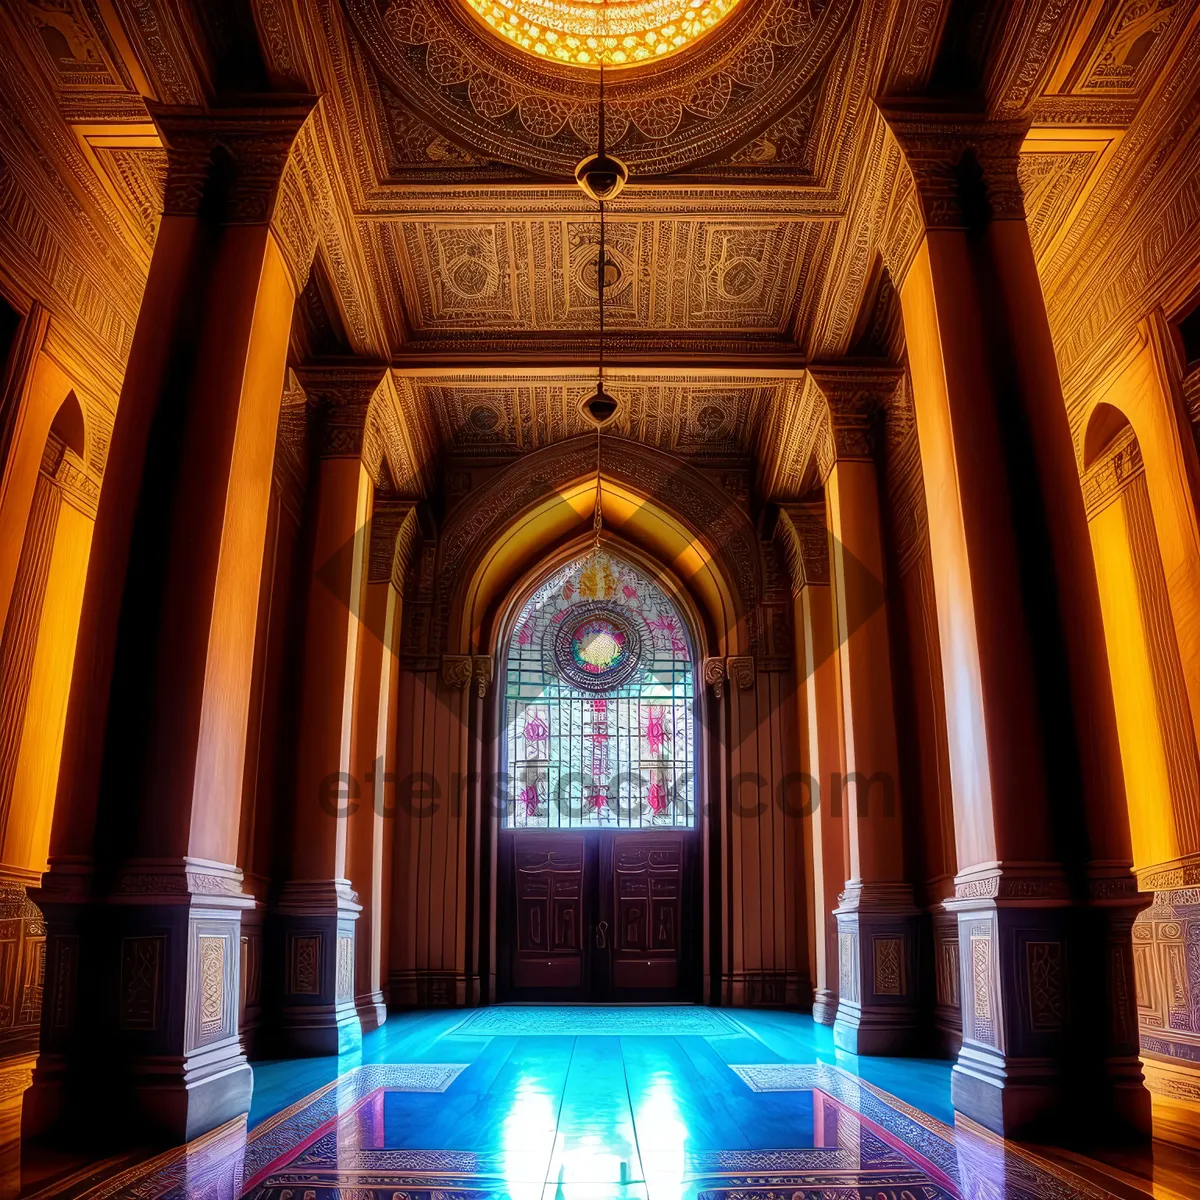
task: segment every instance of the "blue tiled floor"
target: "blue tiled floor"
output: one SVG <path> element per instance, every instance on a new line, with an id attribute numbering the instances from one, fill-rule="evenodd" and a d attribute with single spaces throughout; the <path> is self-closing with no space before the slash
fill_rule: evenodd
<path id="1" fill-rule="evenodd" d="M 466 1011 L 419 1012 L 392 1016 L 383 1028 L 363 1038 L 361 1053 L 349 1057 L 257 1063 L 250 1128 L 359 1065 L 401 1063 L 464 1063 L 470 1065 L 445 1094 L 393 1094 L 384 1113 L 390 1148 L 458 1149 L 485 1153 L 516 1149 L 544 1167 L 547 1152 L 551 1157 L 551 1178 L 571 1179 L 574 1164 L 585 1159 L 594 1173 L 596 1156 L 611 1157 L 615 1179 L 620 1179 L 620 1163 L 636 1162 L 649 1144 L 670 1151 L 676 1141 L 694 1151 L 812 1145 L 811 1096 L 805 1093 L 753 1093 L 737 1081 L 730 1064 L 834 1063 L 947 1123 L 952 1123 L 949 1061 L 857 1058 L 834 1050 L 831 1031 L 803 1015 L 755 1010 L 721 1010 L 709 1033 L 697 1033 L 697 1010 L 652 1009 L 655 1032 L 648 1032 L 643 1012 L 630 1020 L 634 1033 L 579 1034 L 581 1013 L 573 1009 L 514 1010 L 514 1033 L 477 1034 L 470 1028 L 504 1029 L 491 1018 L 483 1027 Z"/>

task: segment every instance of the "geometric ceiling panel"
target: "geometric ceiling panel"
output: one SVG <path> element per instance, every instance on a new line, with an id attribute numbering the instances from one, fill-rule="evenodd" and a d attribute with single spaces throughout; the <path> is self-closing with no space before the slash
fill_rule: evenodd
<path id="1" fill-rule="evenodd" d="M 794 383 L 787 379 L 746 380 L 655 374 L 652 378 L 608 377 L 605 386 L 621 405 L 610 432 L 689 458 L 710 460 L 740 458 L 749 452 L 764 414 L 770 411 L 781 391 Z M 579 410 L 580 402 L 594 390 L 594 376 L 577 374 L 560 377 L 500 377 L 482 375 L 411 381 L 417 395 L 435 415 L 442 443 L 457 453 L 478 456 L 505 456 L 535 450 L 593 429 Z"/>
<path id="2" fill-rule="evenodd" d="M 690 220 L 612 218 L 606 222 L 606 248 L 611 270 L 605 287 L 606 324 L 614 329 L 672 332 L 728 331 L 781 335 L 790 327 L 817 223 L 792 220 L 714 218 Z M 491 330 L 496 332 L 595 331 L 597 324 L 597 275 L 599 224 L 596 218 L 504 219 L 393 222 L 381 229 L 399 242 L 408 319 L 414 331 L 429 333 Z"/>

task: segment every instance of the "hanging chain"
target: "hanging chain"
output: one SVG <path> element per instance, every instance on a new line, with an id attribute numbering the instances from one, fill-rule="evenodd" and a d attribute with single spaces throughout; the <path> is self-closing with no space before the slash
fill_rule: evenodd
<path id="1" fill-rule="evenodd" d="M 604 362 L 606 255 L 605 206 L 603 200 L 598 200 L 600 232 L 597 269 L 599 324 L 598 369 L 597 392 L 603 394 Z M 601 478 L 601 425 L 596 426 L 596 490 L 593 520 L 593 553 L 598 555 L 600 547 L 603 526 Z M 605 148 L 604 71 L 604 60 L 602 56 L 600 64 L 599 143 L 599 155 L 603 157 Z"/>

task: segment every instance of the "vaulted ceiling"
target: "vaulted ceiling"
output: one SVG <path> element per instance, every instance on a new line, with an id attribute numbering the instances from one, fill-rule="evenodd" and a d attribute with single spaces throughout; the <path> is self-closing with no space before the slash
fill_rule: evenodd
<path id="1" fill-rule="evenodd" d="M 597 213 L 571 177 L 597 137 L 597 71 L 525 53 L 487 27 L 463 0 L 17 0 L 0 14 L 8 73 L 0 122 L 0 237 L 20 289 L 51 293 L 97 361 L 96 415 L 110 421 L 161 208 L 165 157 L 145 103 L 212 105 L 222 96 L 273 89 L 321 96 L 295 154 L 318 247 L 292 338 L 296 360 L 359 356 L 394 366 L 393 479 L 428 487 L 430 462 L 448 457 L 502 461 L 584 430 L 577 406 L 595 372 Z M 671 56 L 607 73 L 609 146 L 631 166 L 632 184 L 609 208 L 608 244 L 619 275 L 608 291 L 606 349 L 621 410 L 617 432 L 713 467 L 792 454 L 805 363 L 847 355 L 892 356 L 899 350 L 895 312 L 880 295 L 880 254 L 895 228 L 905 169 L 873 99 L 933 93 L 1031 123 L 1020 174 L 1069 398 L 1127 330 L 1129 311 L 1167 298 L 1179 277 L 1161 265 L 1183 256 L 1200 220 L 1197 71 L 1200 9 L 1184 0 L 738 0 L 711 31 Z M 765 461 L 763 475 L 783 477 L 793 466 Z"/>

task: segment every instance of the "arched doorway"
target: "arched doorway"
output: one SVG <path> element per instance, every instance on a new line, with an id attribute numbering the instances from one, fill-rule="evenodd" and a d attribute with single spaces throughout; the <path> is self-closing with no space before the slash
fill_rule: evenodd
<path id="1" fill-rule="evenodd" d="M 700 998 L 702 915 L 696 637 L 683 610 L 649 572 L 613 550 L 589 551 L 536 580 L 515 612 L 503 650 L 499 742 L 502 781 L 498 865 L 498 982 L 501 998 L 593 1000 Z"/>

